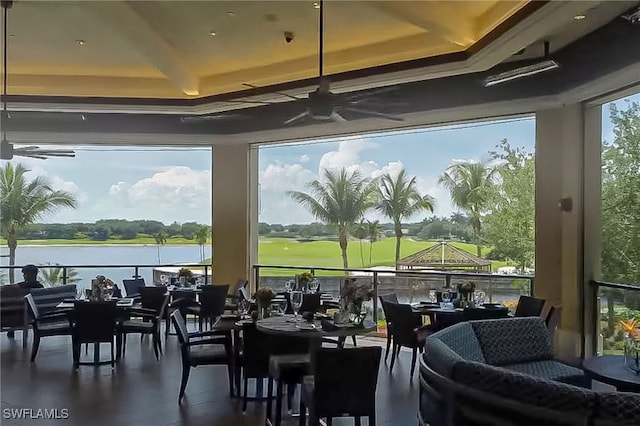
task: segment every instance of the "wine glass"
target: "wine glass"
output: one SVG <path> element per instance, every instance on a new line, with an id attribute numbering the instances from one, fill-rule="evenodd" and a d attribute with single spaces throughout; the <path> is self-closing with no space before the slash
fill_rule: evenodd
<path id="1" fill-rule="evenodd" d="M 285 291 L 288 293 L 290 293 L 293 287 L 293 280 L 287 280 L 285 283 Z"/>
<path id="2" fill-rule="evenodd" d="M 283 315 L 286 313 L 287 303 L 286 299 L 281 299 L 277 301 L 278 309 L 279 314 Z"/>
<path id="3" fill-rule="evenodd" d="M 309 284 L 309 288 L 311 292 L 312 293 L 316 293 L 319 286 L 319 281 L 315 278 L 311 280 Z"/>
<path id="4" fill-rule="evenodd" d="M 452 297 L 451 291 L 448 289 L 444 289 L 442 292 L 441 299 L 442 297 L 442 303 L 444 308 L 448 308 L 450 305 Z"/>
<path id="5" fill-rule="evenodd" d="M 238 305 L 238 309 L 241 316 L 241 319 L 245 319 L 246 315 L 247 316 L 250 309 L 250 303 L 247 299 L 243 299 L 239 301 Z"/>
<path id="6" fill-rule="evenodd" d="M 302 292 L 298 291 L 295 291 L 291 293 L 291 305 L 294 312 L 294 322 L 298 322 L 298 313 L 302 305 L 304 296 Z"/>
<path id="7" fill-rule="evenodd" d="M 486 293 L 483 291 L 476 291 L 475 294 L 475 301 L 476 305 L 480 306 L 484 304 L 485 302 L 486 297 Z"/>
<path id="8" fill-rule="evenodd" d="M 436 290 L 434 289 L 430 289 L 428 293 L 428 298 L 431 303 L 435 303 L 437 301 Z"/>

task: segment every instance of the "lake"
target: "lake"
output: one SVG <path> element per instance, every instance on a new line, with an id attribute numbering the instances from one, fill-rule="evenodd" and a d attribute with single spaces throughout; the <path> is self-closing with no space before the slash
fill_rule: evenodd
<path id="1" fill-rule="evenodd" d="M 55 246 L 19 246 L 16 251 L 16 266 L 31 263 L 41 266 L 49 264 L 74 265 L 99 265 L 104 264 L 141 265 L 151 265 L 158 264 L 158 248 L 154 245 L 131 245 Z M 200 247 L 196 245 L 169 245 L 160 247 L 160 264 L 188 263 L 195 264 L 200 262 Z M 77 285 L 89 288 L 91 279 L 98 275 L 104 275 L 121 286 L 123 279 L 132 277 L 135 272 L 133 268 L 76 268 L 81 281 Z M 144 277 L 147 283 L 152 283 L 152 268 L 141 268 L 139 274 Z M 211 246 L 205 246 L 205 258 L 211 257 Z M 4 257 L 1 260 L 3 266 L 8 265 L 8 258 Z M 16 280 L 22 280 L 21 272 L 16 271 Z M 2 275 L 6 284 L 6 269 Z M 8 250 L 4 247 L 1 254 L 6 254 Z"/>

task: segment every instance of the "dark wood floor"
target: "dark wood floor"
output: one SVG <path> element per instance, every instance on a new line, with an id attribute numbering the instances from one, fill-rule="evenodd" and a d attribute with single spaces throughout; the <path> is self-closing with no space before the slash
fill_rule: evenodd
<path id="1" fill-rule="evenodd" d="M 229 399 L 225 366 L 203 366 L 192 370 L 183 403 L 178 406 L 177 397 L 181 372 L 180 356 L 176 336 L 170 336 L 162 358 L 157 362 L 148 339 L 141 343 L 138 336 L 129 335 L 126 355 L 113 372 L 108 365 L 99 367 L 85 366 L 74 372 L 72 366 L 70 337 L 54 337 L 42 339 L 36 363 L 29 363 L 30 344 L 23 351 L 20 332 L 16 332 L 16 340 L 9 339 L 4 332 L 0 338 L 1 361 L 0 392 L 2 415 L 0 425 L 89 425 L 98 426 L 155 425 L 192 425 L 222 426 L 237 425 L 256 426 L 264 424 L 264 404 L 250 402 L 247 414 L 242 416 L 240 400 Z M 391 375 L 383 361 L 380 368 L 377 395 L 377 409 L 378 425 L 417 425 L 418 381 L 417 374 L 409 380 L 410 353 L 403 352 Z M 49 409 L 69 409 L 69 418 L 65 420 L 29 420 L 6 419 L 6 409 L 12 408 Z M 333 423 L 339 425 L 353 424 L 352 419 L 340 419 Z M 108 345 L 102 345 L 103 357 L 107 356 Z M 298 424 L 292 419 L 285 424 Z"/>

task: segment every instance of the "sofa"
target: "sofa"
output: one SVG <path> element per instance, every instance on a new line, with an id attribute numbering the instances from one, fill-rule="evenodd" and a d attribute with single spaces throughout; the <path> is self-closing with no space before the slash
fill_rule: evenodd
<path id="1" fill-rule="evenodd" d="M 640 395 L 615 392 L 604 393 L 594 392 L 588 389 L 589 384 L 582 370 L 554 359 L 550 336 L 543 319 L 536 317 L 460 322 L 426 338 L 425 350 L 420 367 L 420 407 L 418 415 L 421 425 L 538 425 L 640 425 Z"/>

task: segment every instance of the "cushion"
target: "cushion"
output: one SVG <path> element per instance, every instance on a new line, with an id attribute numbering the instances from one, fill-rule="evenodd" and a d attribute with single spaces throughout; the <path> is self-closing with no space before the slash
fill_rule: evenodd
<path id="1" fill-rule="evenodd" d="M 553 380 L 578 386 L 584 387 L 588 387 L 587 380 L 582 370 L 553 360 L 547 360 L 543 361 L 536 361 L 502 366 L 506 369 L 520 373 L 531 375 L 539 378 Z"/>
<path id="2" fill-rule="evenodd" d="M 493 365 L 517 364 L 532 361 L 553 359 L 553 348 L 544 320 L 538 317 L 526 317 L 524 318 L 515 318 L 475 321 L 470 322 L 480 346 L 486 362 Z"/>
<path id="3" fill-rule="evenodd" d="M 631 425 L 636 425 L 640 424 L 640 394 L 617 392 L 600 392 L 597 397 L 598 403 L 594 424 L 600 424 L 599 421 L 603 424 Z"/>
<path id="4" fill-rule="evenodd" d="M 462 358 L 470 361 L 485 362 L 485 356 L 484 356 L 479 342 L 470 323 L 468 322 L 462 322 L 446 328 L 429 336 L 426 340 L 434 339 L 438 339 L 442 342 Z"/>
<path id="5" fill-rule="evenodd" d="M 443 342 L 436 338 L 431 338 L 431 336 L 426 339 L 425 351 L 423 358 L 426 364 L 437 373 L 446 377 L 451 377 L 453 365 L 464 360 L 460 355 L 455 352 Z"/>
<path id="6" fill-rule="evenodd" d="M 571 412 L 586 416 L 594 412 L 596 405 L 596 393 L 589 390 L 553 381 L 543 379 L 519 373 L 502 368 L 474 362 L 461 362 L 453 366 L 453 378 L 458 383 L 469 386 L 478 390 L 494 394 L 526 404 L 566 412 Z"/>

